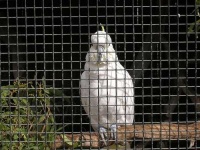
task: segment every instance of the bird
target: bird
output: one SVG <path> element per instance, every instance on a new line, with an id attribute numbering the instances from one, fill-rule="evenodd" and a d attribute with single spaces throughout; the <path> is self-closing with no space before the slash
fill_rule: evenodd
<path id="1" fill-rule="evenodd" d="M 117 56 L 112 44 L 112 40 L 109 34 L 108 35 L 103 28 L 102 31 L 98 31 L 91 35 L 91 46 L 86 56 L 86 60 L 84 68 L 84 72 L 81 74 L 80 85 L 80 92 L 82 105 L 85 111 L 90 119 L 91 125 L 94 130 L 99 133 L 106 146 L 108 144 L 106 142 L 108 137 L 107 131 L 110 130 L 111 136 L 115 141 L 117 145 L 116 133 L 117 129 L 120 125 L 132 125 L 134 120 L 134 92 L 133 81 L 130 75 L 124 67 L 120 63 Z"/>

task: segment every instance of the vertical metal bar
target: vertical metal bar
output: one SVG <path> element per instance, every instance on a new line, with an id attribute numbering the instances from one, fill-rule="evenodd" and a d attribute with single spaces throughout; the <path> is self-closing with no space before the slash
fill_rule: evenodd
<path id="1" fill-rule="evenodd" d="M 145 119 L 144 121 L 145 116 L 144 111 L 145 107 L 144 109 L 144 41 L 145 43 L 144 38 L 144 26 L 143 13 L 144 9 L 143 4 L 144 6 L 144 2 L 145 1 L 141 0 L 141 20 L 142 32 L 141 30 L 142 38 L 142 42 L 141 40 L 142 47 L 141 51 L 142 55 L 142 61 L 141 59 L 142 63 L 142 69 L 141 67 L 142 73 L 142 114 L 141 112 L 142 116 L 142 121 L 143 127 L 144 129 L 144 123 Z M 144 138 L 142 140 L 143 144 L 142 148 L 144 149 Z M 144 132 L 143 135 L 144 136 Z"/>
<path id="2" fill-rule="evenodd" d="M 14 54 L 15 52 L 12 52 L 12 55 L 16 55 L 17 58 L 16 59 L 17 62 L 13 62 L 15 61 L 13 60 L 12 59 L 13 63 L 17 63 L 17 68 L 16 73 L 17 71 L 17 75 L 19 78 L 19 58 L 18 43 L 18 1 L 16 0 L 15 6 L 15 10 L 16 20 L 15 18 L 16 24 L 16 43 L 13 43 L 10 45 L 14 44 L 13 47 L 15 47 L 14 45 L 16 44 L 16 54 Z M 18 101 L 20 101 L 19 93 L 20 89 L 21 88 L 17 87 L 17 96 L 16 94 Z M 14 134 L 19 134 L 17 135 L 20 137 L 20 133 L 16 131 L 16 133 L 14 131 Z M 20 120 L 20 115 L 18 111 L 18 120 Z M 16 68 L 12 68 L 13 72 L 13 75 L 15 71 L 14 69 Z M 20 127 L 20 122 L 18 122 L 18 127 Z M 18 109 L 21 107 L 18 105 L 17 108 Z M 19 140 L 20 143 L 20 138 Z"/>
<path id="3" fill-rule="evenodd" d="M 47 76 L 46 75 L 46 70 L 47 72 L 46 67 L 46 37 L 45 36 L 46 32 L 45 27 L 46 29 L 45 16 L 45 4 L 43 0 L 42 2 L 42 13 L 43 11 L 42 17 L 43 25 L 42 23 L 43 29 L 43 34 L 42 32 L 43 36 L 43 65 L 44 69 L 43 67 L 44 71 L 44 79 L 45 81 Z M 45 141 L 42 141 L 46 143 L 47 143 L 47 139 L 45 137 Z M 47 138 L 47 134 L 45 129 L 45 135 Z M 46 99 L 46 97 L 44 94 L 44 99 Z M 45 123 L 46 127 L 47 125 L 46 124 L 46 120 Z M 35 106 L 38 107 L 39 107 L 39 105 Z M 46 109 L 44 112 L 46 113 Z"/>
<path id="4" fill-rule="evenodd" d="M 195 83 L 194 87 L 195 85 L 195 91 L 194 89 L 195 93 L 195 99 L 196 101 L 198 97 L 197 96 L 197 85 L 198 87 L 197 82 L 197 76 L 198 78 L 197 69 L 197 63 L 198 59 L 197 56 L 198 52 L 197 54 L 198 48 L 198 43 L 197 39 L 198 37 L 198 33 L 197 29 L 199 29 L 196 27 L 200 26 L 196 24 L 198 23 L 195 21 L 195 30 L 194 28 L 195 32 L 195 50 L 194 48 L 195 52 Z M 197 5 L 197 1 L 195 1 L 195 20 L 197 20 L 197 16 L 196 13 L 197 15 L 197 11 L 196 7 L 197 8 L 199 9 Z M 196 109 L 195 112 L 195 122 L 198 120 L 197 111 Z M 195 108 L 197 108 L 197 103 L 195 103 Z M 195 135 L 197 135 L 197 131 L 195 130 Z M 197 140 L 196 136 L 195 138 L 195 142 Z M 195 129 L 196 128 L 197 125 L 195 125 Z"/>
<path id="5" fill-rule="evenodd" d="M 11 65 L 10 59 L 11 61 L 11 57 L 10 54 L 11 56 L 10 49 L 11 51 L 10 46 L 10 29 L 9 20 L 10 22 L 9 18 L 10 20 L 9 13 L 9 3 L 7 0 L 7 38 L 8 44 L 7 42 L 8 46 L 8 83 L 10 86 L 11 82 L 10 84 L 11 80 L 10 81 L 11 73 L 10 75 L 11 69 L 10 67 Z"/>
<path id="6" fill-rule="evenodd" d="M 123 45 L 124 43 L 124 49 L 123 47 L 124 51 L 124 69 L 125 67 L 124 72 L 124 76 L 125 76 L 124 80 L 125 90 L 124 88 L 125 92 L 124 90 L 125 94 L 127 92 L 127 88 L 131 88 L 130 87 L 126 87 L 126 79 L 127 81 L 126 76 L 126 65 L 127 67 L 126 62 L 126 58 L 127 60 L 126 55 L 127 51 L 126 50 L 126 9 L 125 11 L 126 5 L 124 0 L 123 2 L 123 23 L 124 33 L 124 37 L 123 41 L 124 39 Z M 126 121 L 127 115 L 134 115 L 132 114 L 127 114 L 127 109 L 125 106 L 125 125 L 126 125 L 127 125 Z M 127 105 L 126 98 L 125 101 L 124 105 L 126 106 Z M 126 126 L 125 127 L 125 136 L 126 138 L 126 130 L 127 132 Z M 125 142 L 126 144 L 127 143 L 126 139 L 125 138 Z M 127 148 L 126 145 L 125 143 L 125 148 L 125 149 Z M 128 107 L 130 107 L 129 105 Z M 128 98 L 129 100 L 129 97 Z"/>
<path id="7" fill-rule="evenodd" d="M 70 16 L 69 15 L 70 21 L 70 56 L 71 54 L 70 59 L 70 70 L 71 84 L 71 93 L 70 98 L 73 99 L 73 89 L 72 91 L 73 87 L 73 78 L 72 80 L 73 76 L 73 73 L 71 69 L 72 69 L 72 58 L 73 60 L 72 55 L 72 45 L 73 47 L 72 40 L 72 4 L 71 0 L 70 0 L 69 4 L 69 8 Z M 74 107 L 72 102 L 71 109 L 72 110 L 71 113 L 72 111 L 71 115 L 72 121 L 71 119 L 72 127 L 72 131 L 74 131 L 73 121 L 74 123 L 73 116 L 73 107 Z M 73 148 L 73 143 L 74 143 L 72 140 L 72 146 Z M 74 135 L 73 134 L 72 132 L 72 139 Z"/>
<path id="8" fill-rule="evenodd" d="M 117 54 L 118 47 L 117 49 L 118 46 L 117 37 L 117 26 L 118 28 L 117 23 L 118 23 L 117 20 L 117 13 L 116 9 L 117 11 L 116 7 L 117 9 L 117 4 L 115 0 L 114 3 L 114 17 L 115 23 L 114 24 L 115 28 L 114 32 L 115 30 L 114 34 L 115 38 L 115 44 L 114 42 L 116 54 Z M 116 105 L 117 105 L 117 90 L 114 91 L 116 92 L 115 94 L 116 98 L 115 96 Z M 119 81 L 115 80 L 116 89 L 118 85 L 117 82 Z M 117 64 L 116 59 L 114 63 L 115 63 L 115 68 L 117 68 Z M 117 80 L 117 74 L 116 72 L 115 77 Z M 115 110 L 116 108 L 115 113 L 117 113 L 117 107 L 115 108 Z M 117 115 L 115 116 L 116 118 L 117 121 Z"/>
<path id="9" fill-rule="evenodd" d="M 152 21 L 152 8 L 153 10 L 152 6 L 153 8 L 152 4 L 152 0 L 150 0 L 150 35 L 151 33 L 150 38 L 150 45 L 151 59 L 151 64 L 150 62 L 151 66 L 150 64 L 151 72 L 151 80 L 150 78 L 151 82 L 151 98 L 150 96 L 151 100 L 151 120 L 152 118 L 151 123 L 153 126 L 153 114 L 154 116 L 153 111 L 153 76 L 152 78 L 153 74 L 153 57 L 152 53 L 153 53 L 152 47 L 153 43 L 152 44 L 153 40 L 152 35 L 153 34 L 152 25 L 153 24 Z M 153 139 L 151 139 L 151 147 L 153 150 Z M 153 135 L 153 132 L 152 133 Z"/>
<path id="10" fill-rule="evenodd" d="M 132 64 L 133 68 L 130 68 L 133 70 L 133 74 L 130 75 L 133 76 L 133 90 L 134 96 L 133 94 L 134 98 L 134 102 L 135 100 L 135 67 L 136 69 L 135 64 L 135 35 L 136 37 L 134 25 L 135 25 L 135 5 L 134 0 L 132 0 L 132 18 L 133 24 L 132 22 L 133 28 L 132 26 L 133 30 L 132 28 L 133 32 L 133 42 L 132 40 L 133 44 L 132 48 L 133 50 L 133 66 Z M 133 123 L 135 129 L 135 121 L 136 111 L 133 113 L 135 113 L 134 116 L 135 114 L 134 118 Z M 134 148 L 136 144 L 136 142 L 134 139 L 133 142 Z M 135 110 L 136 106 L 135 108 L 136 105 L 134 103 Z M 134 131 L 134 135 L 135 137 L 135 133 Z M 137 8 L 136 9 L 137 11 Z M 137 16 L 136 17 L 137 19 Z"/>
<path id="11" fill-rule="evenodd" d="M 26 82 L 26 98 L 28 102 L 27 105 L 27 107 L 29 107 L 28 104 L 32 104 L 32 102 L 30 102 L 29 92 L 27 91 L 29 91 L 28 87 L 29 89 L 28 84 L 29 80 L 28 73 L 28 46 L 27 41 L 28 43 L 27 32 L 27 5 L 26 7 L 27 1 L 25 0 L 24 4 L 24 8 L 25 22 L 25 42 L 26 40 L 25 45 L 25 56 L 26 54 L 25 58 L 26 64 L 25 62 L 26 66 L 25 64 L 26 68 L 26 76 L 25 74 L 26 80 L 25 78 Z M 30 142 L 28 137 L 27 141 L 28 139 L 28 145 L 30 145 Z M 28 113 L 27 116 L 29 121 L 29 117 L 30 117 Z M 29 127 L 29 122 L 27 124 Z M 29 134 L 29 129 L 28 132 Z M 18 75 L 19 77 L 19 74 Z M 37 113 L 36 114 L 37 116 Z"/>
<path id="12" fill-rule="evenodd" d="M 136 16 L 137 14 L 137 24 L 139 24 L 139 6 L 138 8 L 139 4 L 139 0 L 137 0 L 137 8 L 136 12 L 137 10 Z"/>
<path id="13" fill-rule="evenodd" d="M 10 45 L 9 38 L 10 40 L 9 36 L 10 32 L 9 31 L 9 1 L 7 1 L 7 9 L 6 7 L 7 13 L 7 38 L 8 44 L 7 42 L 8 46 L 8 85 L 11 85 L 10 76 L 10 65 L 11 67 L 10 58 L 11 60 L 10 53 Z M 12 139 L 10 135 L 10 145 L 9 149 L 13 148 L 12 147 Z M 9 122 L 10 127 L 12 125 L 11 119 Z M 9 115 L 10 119 L 12 117 L 11 113 L 10 111 Z M 9 96 L 8 101 L 9 99 L 9 103 L 11 103 L 11 99 Z M 12 134 L 12 129 L 10 128 L 10 134 Z M 9 109 L 11 110 L 11 105 L 9 105 Z M 10 87 L 8 87 L 8 90 L 10 90 Z"/>
<path id="14" fill-rule="evenodd" d="M 168 101 L 170 101 L 171 96 L 170 98 L 171 92 L 170 94 L 171 90 L 171 86 L 170 88 L 171 82 L 170 83 L 171 79 L 171 62 L 170 57 L 171 59 L 171 55 L 170 48 L 171 50 L 170 45 L 170 37 L 171 33 L 170 18 L 170 10 L 171 6 L 170 5 L 170 1 L 168 1 L 168 17 L 167 15 L 168 19 L 168 48 L 169 46 L 168 53 L 168 63 L 169 77 L 169 83 L 168 90 L 169 92 Z M 169 147 L 171 147 L 171 143 L 170 136 L 168 140 L 169 140 Z M 171 127 L 169 123 L 169 129 Z M 170 110 L 170 105 L 169 108 Z M 170 120 L 171 122 L 171 119 Z"/>
<path id="15" fill-rule="evenodd" d="M 2 80 L 2 64 L 0 61 L 0 81 L 3 81 Z M 3 108 L 2 102 L 2 98 L 0 93 L 0 112 L 2 112 L 2 106 Z M 0 41 L 0 52 L 2 51 L 2 46 Z M 0 91 L 2 91 L 2 82 L 1 82 L 0 87 Z M 0 143 L 0 145 L 3 145 L 3 140 L 1 140 Z M 2 60 L 2 54 L 0 53 L 0 60 Z M 2 122 L 2 119 L 0 119 L 0 122 Z"/>
<path id="16" fill-rule="evenodd" d="M 90 7 L 89 2 L 91 1 L 87 0 L 87 16 L 88 20 L 87 18 L 88 32 L 88 48 L 90 48 L 91 41 L 90 43 L 91 40 L 90 37 L 91 37 L 90 26 Z M 89 109 L 88 115 L 91 115 L 91 101 L 90 90 L 90 86 L 89 89 L 89 94 L 88 92 L 89 96 L 88 99 L 89 97 L 89 107 L 88 105 Z M 90 120 L 89 125 L 89 130 L 91 133 L 92 128 L 92 124 Z M 91 82 L 90 79 L 90 75 L 88 80 L 89 84 L 89 86 Z M 86 71 L 90 72 L 91 71 L 89 67 L 89 70 Z M 90 134 L 90 139 L 91 139 L 91 135 Z M 89 56 L 89 60 L 90 62 L 90 58 Z M 91 142 L 90 140 L 90 145 L 91 143 Z M 98 142 L 100 141 L 95 141 Z M 85 63 L 87 63 L 86 61 Z"/>
<path id="17" fill-rule="evenodd" d="M 45 51 L 46 49 L 45 48 L 46 44 L 45 31 L 46 33 L 45 28 L 45 5 L 43 0 L 42 2 L 42 13 L 43 11 L 42 17 L 43 25 L 42 23 L 43 27 L 43 34 L 42 32 L 43 36 L 43 55 L 44 53 L 43 58 L 43 66 L 44 68 L 43 67 L 44 71 L 44 76 L 46 80 L 46 55 Z"/>
<path id="18" fill-rule="evenodd" d="M 178 96 L 177 94 L 178 99 L 180 99 L 179 90 L 180 92 L 180 83 L 179 79 L 180 81 L 179 75 L 180 77 L 180 66 L 179 68 L 180 59 L 179 61 L 180 57 L 179 52 L 180 54 L 179 48 L 180 50 L 179 45 L 179 19 L 177 14 L 177 90 L 178 88 L 177 92 Z M 177 104 L 178 110 L 178 114 L 177 112 L 178 117 L 178 121 L 177 119 L 178 125 L 180 122 L 180 117 L 179 119 L 180 115 L 180 111 L 179 102 L 178 100 L 178 106 Z M 178 15 L 179 11 L 179 6 L 178 8 L 179 1 L 177 0 L 176 3 L 177 12 L 176 12 Z M 177 146 L 178 150 L 180 147 L 180 141 L 178 138 L 178 148 Z M 179 130 L 179 125 L 178 127 L 178 132 Z M 178 137 L 179 137 L 179 131 L 178 133 Z"/>
<path id="19" fill-rule="evenodd" d="M 62 97 L 61 95 L 62 101 L 64 100 L 64 96 L 63 92 L 65 87 L 64 84 L 64 56 L 63 43 L 64 45 L 63 40 L 63 33 L 64 35 L 63 30 L 64 25 L 62 24 L 64 24 L 63 21 L 63 5 L 62 0 L 60 0 L 60 15 L 61 27 L 60 31 L 61 29 L 61 65 L 62 63 L 61 68 L 61 78 L 62 82 L 61 80 L 62 86 L 61 85 L 62 93 Z M 64 111 L 62 111 L 62 122 L 63 120 L 62 124 L 62 128 L 64 129 L 65 125 L 64 123 L 65 119 L 65 116 Z M 65 107 L 63 103 L 62 105 L 62 110 L 66 110 L 65 109 Z M 62 132 L 63 136 L 65 133 L 63 129 Z"/>
<path id="20" fill-rule="evenodd" d="M 37 26 L 36 19 L 36 0 L 34 0 L 34 8 L 33 6 L 34 12 L 34 36 L 35 40 L 34 41 L 34 51 L 35 55 L 34 53 L 35 60 L 34 64 L 35 76 L 34 74 L 35 86 L 34 84 L 35 88 L 35 91 L 34 96 L 35 94 L 35 99 L 36 99 L 38 95 L 37 94 L 37 69 L 38 71 L 37 66 L 37 28 L 36 24 Z M 27 68 L 26 73 L 27 74 L 26 77 L 29 78 L 28 73 L 29 69 L 28 66 L 28 62 L 26 61 L 26 67 L 27 65 L 26 70 Z M 28 59 L 28 55 L 27 46 L 26 48 L 26 59 L 27 61 Z M 37 108 L 38 110 L 37 105 L 37 100 L 36 103 L 32 104 L 36 106 L 35 108 L 37 112 L 38 111 Z M 36 131 L 38 131 L 39 130 L 38 125 L 37 123 L 36 125 Z M 36 139 L 36 144 L 38 145 L 39 143 L 38 139 Z M 39 117 L 37 113 L 36 114 L 36 118 L 38 118 Z M 26 29 L 26 35 L 27 33 L 27 27 Z"/>
<path id="21" fill-rule="evenodd" d="M 73 69 L 72 71 L 73 65 L 72 66 L 73 60 L 72 53 L 73 49 L 72 51 L 73 44 L 72 37 L 72 1 L 70 0 L 69 6 L 70 16 L 70 56 L 71 54 L 70 61 L 70 66 L 71 70 L 70 68 L 71 78 L 71 96 L 70 94 L 71 98 L 72 100 L 73 98 Z M 72 122 L 72 131 L 74 131 L 74 125 L 73 127 L 74 117 L 73 119 L 74 114 L 73 109 L 74 105 L 72 102 L 71 108 L 72 112 L 71 117 L 72 119 L 71 124 Z M 74 143 L 72 140 L 72 146 L 73 148 L 73 143 Z M 72 139 L 74 135 L 73 134 L 72 132 Z"/>
<path id="22" fill-rule="evenodd" d="M 109 90 L 109 87 L 108 87 L 108 68 L 107 67 L 105 71 L 107 71 L 106 73 L 107 73 L 106 82 L 107 82 L 106 89 L 107 90 L 107 96 L 106 96 L 106 100 L 108 105 L 108 90 Z M 107 23 L 107 9 L 106 8 L 107 8 L 107 0 L 105 0 L 105 17 L 106 19 L 105 19 L 106 21 L 105 21 L 105 27 L 106 27 L 105 32 L 106 32 L 106 29 L 107 29 L 107 24 L 106 23 Z M 108 106 L 107 106 L 107 119 L 108 119 Z M 107 39 L 107 35 L 105 35 Z M 108 53 L 105 54 L 108 55 Z M 108 127 L 108 124 L 107 124 L 107 127 Z M 106 42 L 105 44 L 107 44 Z M 107 31 L 108 32 L 108 30 Z M 99 1 L 100 2 L 100 1 Z M 101 9 L 101 8 L 100 8 Z M 99 29 L 98 29 L 99 30 Z M 107 41 L 106 41 L 107 42 Z M 99 114 L 100 115 L 100 114 Z M 103 114 L 102 115 L 103 115 Z"/>
<path id="23" fill-rule="evenodd" d="M 106 30 L 105 31 L 107 34 L 106 33 L 106 40 L 107 38 L 108 34 L 108 28 L 107 21 L 108 17 L 107 10 L 107 0 L 105 0 L 105 19 L 106 17 L 105 21 L 106 20 L 105 24 Z M 109 91 L 108 93 L 109 89 L 108 85 L 109 85 L 108 79 L 109 81 L 108 76 L 109 76 L 108 73 L 108 66 L 106 69 L 107 75 L 106 79 L 107 77 L 107 82 L 106 80 L 107 84 L 106 86 L 107 90 L 107 95 L 106 99 L 107 101 L 107 105 L 109 103 L 108 96 Z M 108 106 L 107 109 L 107 120 L 109 117 L 108 110 Z M 106 54 L 107 56 L 106 57 L 108 58 L 108 51 Z M 105 44 L 108 44 L 107 41 L 107 39 L 106 42 Z"/>
<path id="24" fill-rule="evenodd" d="M 97 71 L 98 71 L 98 79 L 97 77 L 98 83 L 98 88 L 97 86 L 98 90 L 98 105 L 97 103 L 98 110 L 97 114 L 98 120 L 97 124 L 99 125 L 100 123 L 100 111 L 99 111 L 101 106 L 100 103 L 100 90 L 99 85 L 100 81 L 99 74 L 99 67 Z M 96 0 L 96 14 L 97 12 L 96 17 L 97 18 L 96 25 L 98 31 L 99 28 L 99 11 L 98 13 L 99 9 L 98 0 Z M 97 31 L 97 46 L 99 43 L 99 35 Z M 94 71 L 93 69 L 92 71 Z M 99 140 L 98 142 L 100 142 Z"/>
<path id="25" fill-rule="evenodd" d="M 27 59 L 28 61 L 28 50 L 27 41 L 28 43 L 27 36 L 27 9 L 26 5 L 27 3 L 26 2 L 28 1 L 25 0 L 24 4 L 24 8 L 25 22 L 25 38 L 26 40 L 25 45 L 26 59 L 26 66 L 28 66 Z M 29 103 L 27 103 L 27 107 L 29 107 L 28 104 L 32 103 L 29 101 L 29 97 L 30 98 L 28 94 L 29 94 L 28 91 L 28 84 L 29 80 L 28 82 L 29 78 L 28 80 L 28 75 L 26 75 L 26 98 Z M 30 145 L 30 142 L 28 137 L 28 145 Z M 30 117 L 28 113 L 27 115 L 29 121 L 29 118 Z M 26 69 L 26 74 L 28 74 L 28 72 Z M 29 126 L 29 122 L 27 123 Z M 19 74 L 18 75 L 19 77 Z"/>
<path id="26" fill-rule="evenodd" d="M 188 30 L 188 26 L 187 22 L 188 24 L 188 20 L 187 11 L 188 13 L 187 9 L 188 5 L 187 6 L 187 1 L 184 2 L 186 2 L 185 7 L 186 5 L 185 9 L 186 8 L 185 12 L 186 11 L 185 15 L 186 19 L 186 29 L 185 27 L 186 31 L 186 69 L 185 67 L 186 72 L 185 77 L 186 77 L 186 81 L 185 86 L 187 86 L 182 88 L 186 88 L 187 93 L 185 93 L 186 95 L 186 124 L 188 125 L 188 120 L 189 122 L 188 117 L 189 108 L 188 110 L 189 105 L 188 100 L 189 98 L 188 93 L 189 95 L 188 90 L 188 35 L 187 28 Z M 186 130 L 189 131 L 188 128 L 188 126 L 187 126 Z M 189 147 L 188 144 L 188 142 L 187 143 L 187 147 Z M 188 141 L 188 139 L 187 137 L 186 141 Z M 184 76 L 180 77 L 183 78 L 183 77 Z M 182 86 L 184 86 L 183 84 Z M 180 19 L 180 16 L 179 17 Z"/>
<path id="27" fill-rule="evenodd" d="M 80 6 L 81 0 L 79 0 L 78 7 L 79 16 L 78 14 L 79 21 L 78 25 L 79 31 L 78 35 L 79 33 L 79 67 L 80 65 L 79 72 L 81 73 L 81 62 L 82 64 L 81 57 L 81 53 L 82 55 L 81 50 L 82 47 L 81 42 L 82 44 L 81 40 L 82 42 L 81 37 L 81 26 L 82 28 L 81 23 L 81 4 Z M 82 136 L 83 132 L 83 128 L 82 125 L 83 127 L 83 122 L 82 117 L 83 119 L 82 109 L 82 105 L 80 105 L 80 117 L 81 115 L 80 122 L 80 127 L 81 125 L 80 129 L 81 129 L 80 133 Z M 81 90 L 80 87 L 80 83 L 79 84 L 79 91 Z M 81 94 L 80 96 L 80 101 L 81 99 Z M 78 81 L 80 82 L 81 82 L 82 81 Z M 79 75 L 81 76 L 81 74 Z M 80 92 L 78 92 L 80 93 L 82 92 Z"/>
<path id="28" fill-rule="evenodd" d="M 54 39 L 54 35 L 55 37 L 54 32 L 54 4 L 53 2 L 55 1 L 51 0 L 51 12 L 53 13 L 51 13 L 52 29 L 52 64 L 53 62 L 52 67 L 53 71 L 52 69 L 53 75 L 52 74 L 53 86 L 53 93 L 55 93 L 55 59 L 54 57 L 55 53 L 54 46 L 55 48 Z M 52 105 L 53 109 L 53 114 L 52 114 L 54 119 L 56 118 L 55 113 L 55 109 L 56 111 L 55 106 L 55 100 L 57 97 L 55 99 L 55 95 L 54 94 L 51 98 L 50 96 L 50 99 L 53 99 L 53 105 L 52 103 L 53 107 Z M 56 125 L 54 121 L 54 124 L 50 124 L 54 127 L 52 128 L 56 128 Z M 54 132 L 55 135 L 56 134 L 56 130 L 52 131 Z M 53 133 L 46 133 L 48 134 L 52 134 Z M 49 142 L 54 142 L 52 141 L 46 141 Z M 43 88 L 47 88 L 46 86 Z"/>
<path id="29" fill-rule="evenodd" d="M 115 2 L 115 38 L 116 36 L 115 41 L 115 45 L 116 49 L 115 49 L 117 53 L 118 49 L 118 43 L 119 45 L 118 40 L 118 29 L 119 27 L 118 22 L 117 18 L 118 20 L 117 15 L 118 15 L 117 10 L 118 5 L 119 1 L 118 0 L 116 4 Z M 116 97 L 115 99 L 116 103 L 115 106 L 116 104 L 116 112 L 115 113 L 117 114 L 117 106 L 119 105 L 118 102 L 117 97 L 118 99 L 118 91 L 117 93 L 118 83 L 117 85 L 118 81 L 116 79 L 116 95 L 115 93 Z M 115 68 L 119 69 L 117 67 L 117 60 L 115 60 Z M 118 79 L 117 69 L 116 71 L 115 78 Z M 118 139 L 116 139 L 116 142 L 118 142 Z M 116 116 L 116 121 L 117 119 L 117 115 Z"/>
<path id="30" fill-rule="evenodd" d="M 18 8 L 17 4 L 18 6 L 18 1 L 16 0 L 16 7 L 15 5 L 16 9 L 15 7 L 16 11 L 15 9 L 16 17 L 16 43 L 13 43 L 15 45 L 16 44 L 16 52 L 17 60 L 16 58 L 17 62 L 13 62 L 13 63 L 17 63 L 17 71 L 16 69 L 18 78 L 19 76 L 19 45 L 18 40 L 19 36 L 18 33 L 19 35 L 18 30 Z M 13 72 L 14 75 L 15 70 L 14 72 L 14 68 L 12 68 Z M 12 55 L 14 55 L 13 53 Z"/>
<path id="31" fill-rule="evenodd" d="M 159 42 L 158 46 L 159 44 L 157 51 L 159 50 L 158 54 L 159 56 L 159 81 L 160 79 L 159 86 L 159 93 L 160 97 L 159 95 L 160 101 L 160 110 L 163 110 L 161 109 L 162 107 L 162 101 L 161 103 L 162 95 L 162 51 L 161 53 L 162 49 L 161 45 L 162 41 L 161 39 L 162 33 L 161 35 L 162 30 L 161 27 L 162 29 L 161 23 L 162 25 L 161 19 L 162 15 L 161 6 L 162 6 L 161 1 L 158 1 L 159 5 L 158 3 L 159 7 Z M 160 144 L 160 148 L 162 148 L 162 141 L 160 138 L 160 141 L 159 141 L 161 145 Z M 161 116 L 161 112 L 160 114 L 160 118 L 162 118 Z M 162 123 L 160 119 L 160 124 Z"/>

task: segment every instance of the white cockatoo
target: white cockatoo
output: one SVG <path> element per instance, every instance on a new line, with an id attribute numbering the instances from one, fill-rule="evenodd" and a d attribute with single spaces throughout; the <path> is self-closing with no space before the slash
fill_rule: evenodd
<path id="1" fill-rule="evenodd" d="M 113 47 L 111 37 L 104 31 L 98 31 L 91 36 L 91 47 L 89 51 L 86 56 L 86 61 L 84 71 L 81 76 L 80 87 L 81 98 L 82 104 L 84 108 L 90 119 L 92 127 L 95 131 L 100 133 L 101 137 L 106 145 L 107 129 L 110 129 L 112 133 L 112 138 L 116 140 L 116 135 L 117 127 L 121 125 L 132 125 L 134 118 L 134 94 L 132 78 L 129 74 L 119 62 L 117 56 Z"/>

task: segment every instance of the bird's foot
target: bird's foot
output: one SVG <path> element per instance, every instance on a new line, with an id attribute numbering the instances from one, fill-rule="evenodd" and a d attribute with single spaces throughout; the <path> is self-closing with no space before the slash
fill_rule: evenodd
<path id="1" fill-rule="evenodd" d="M 120 126 L 116 124 L 112 124 L 110 127 L 111 133 L 111 137 L 115 142 L 115 143 L 117 146 L 120 142 L 120 146 L 121 145 L 125 146 L 127 142 L 123 141 L 119 140 L 121 141 L 118 140 L 117 135 L 117 128 L 120 127 Z"/>
<path id="2" fill-rule="evenodd" d="M 101 138 L 106 146 L 107 144 L 108 146 L 108 141 L 109 139 L 108 138 L 107 129 L 103 127 L 99 127 L 99 131 Z M 119 127 L 115 124 L 112 124 L 110 127 L 111 135 L 111 137 L 115 142 L 116 145 L 118 143 L 117 138 L 117 127 Z"/>
<path id="3" fill-rule="evenodd" d="M 103 141 L 106 146 L 107 144 L 107 136 L 108 138 L 107 133 L 107 129 L 103 127 L 99 127 L 99 131 L 101 138 Z"/>
<path id="4" fill-rule="evenodd" d="M 196 140 L 192 139 L 191 138 L 190 143 L 189 149 L 193 147 L 195 143 L 195 141 Z"/>
<path id="5" fill-rule="evenodd" d="M 111 134 L 112 139 L 116 140 L 116 135 L 117 137 L 116 133 L 117 135 L 116 131 L 117 133 L 117 125 L 115 124 L 113 124 L 110 126 Z"/>

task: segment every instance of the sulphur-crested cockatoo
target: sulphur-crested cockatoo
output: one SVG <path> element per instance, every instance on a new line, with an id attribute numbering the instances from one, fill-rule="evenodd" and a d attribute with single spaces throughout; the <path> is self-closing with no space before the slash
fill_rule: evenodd
<path id="1" fill-rule="evenodd" d="M 84 108 L 90 119 L 92 127 L 95 131 L 100 133 L 101 137 L 106 145 L 107 129 L 111 129 L 112 136 L 116 141 L 116 135 L 117 127 L 121 124 L 125 125 L 129 125 L 133 123 L 134 117 L 134 94 L 132 78 L 129 74 L 119 62 L 117 56 L 113 47 L 111 37 L 104 31 L 98 31 L 91 36 L 91 47 L 89 51 L 86 56 L 86 61 L 84 71 L 81 76 L 80 89 L 82 104 Z"/>

